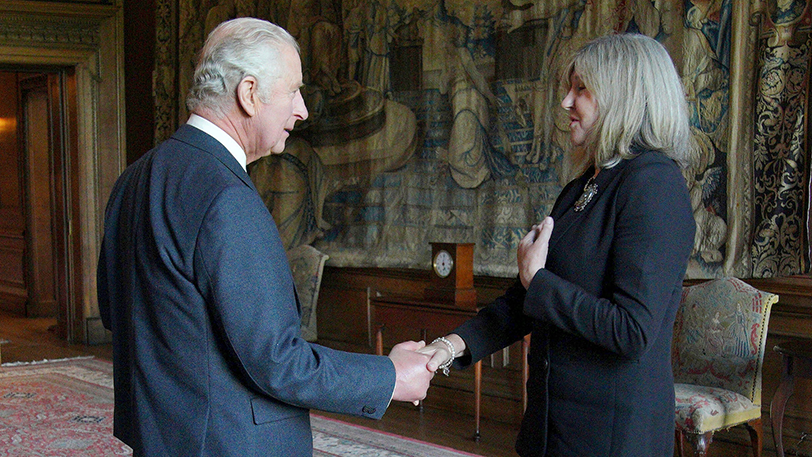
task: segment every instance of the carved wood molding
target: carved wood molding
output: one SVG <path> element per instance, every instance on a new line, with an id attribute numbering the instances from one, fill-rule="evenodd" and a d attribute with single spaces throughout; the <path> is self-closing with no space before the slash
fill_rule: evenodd
<path id="1" fill-rule="evenodd" d="M 25 45 L 57 45 L 84 46 L 92 48 L 98 47 L 100 38 L 99 21 L 94 18 L 73 18 L 43 17 L 33 17 L 27 14 L 6 14 L 0 16 L 0 41 L 6 44 Z"/>
<path id="2" fill-rule="evenodd" d="M 70 342 L 88 342 L 87 320 L 99 316 L 94 279 L 102 228 L 103 209 L 113 184 L 123 168 L 126 160 L 124 121 L 123 35 L 123 0 L 106 0 L 105 4 L 69 2 L 5 0 L 0 3 L 0 66 L 13 70 L 34 68 L 62 72 L 71 117 L 70 128 L 66 128 L 67 150 L 61 152 L 69 157 L 66 167 L 67 181 L 67 209 L 71 241 L 68 245 L 70 295 L 67 301 L 70 308 L 63 317 L 68 326 L 67 337 Z"/>
<path id="3" fill-rule="evenodd" d="M 112 39 L 109 31 L 103 31 L 105 24 L 120 14 L 120 8 L 111 5 L 80 4 L 56 2 L 9 0 L 0 3 L 0 46 L 7 48 L 63 48 L 87 52 L 95 52 L 105 45 L 101 41 Z"/>

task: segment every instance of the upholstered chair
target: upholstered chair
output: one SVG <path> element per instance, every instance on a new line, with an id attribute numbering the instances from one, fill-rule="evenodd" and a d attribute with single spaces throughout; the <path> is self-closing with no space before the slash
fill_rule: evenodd
<path id="1" fill-rule="evenodd" d="M 301 335 L 305 340 L 313 342 L 318 339 L 317 324 L 317 304 L 324 265 L 329 256 L 308 245 L 301 245 L 287 251 L 287 255 L 297 292 L 301 308 Z"/>
<path id="2" fill-rule="evenodd" d="M 705 456 L 714 432 L 743 424 L 749 432 L 754 456 L 761 457 L 763 438 L 761 405 L 762 367 L 769 316 L 772 305 L 779 300 L 777 295 L 761 291 L 736 278 L 721 278 L 684 288 L 680 307 L 676 316 L 672 352 L 672 366 L 674 371 L 676 404 L 675 417 L 675 434 L 679 455 L 683 457 L 685 440 L 692 444 L 694 456 Z"/>

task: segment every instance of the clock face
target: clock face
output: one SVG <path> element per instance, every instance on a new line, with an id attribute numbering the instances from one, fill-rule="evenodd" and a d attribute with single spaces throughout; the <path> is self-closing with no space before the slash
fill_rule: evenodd
<path id="1" fill-rule="evenodd" d="M 441 250 L 437 252 L 434 258 L 433 265 L 434 270 L 438 276 L 444 278 L 448 276 L 451 272 L 453 268 L 454 264 L 453 258 L 450 253 L 445 250 Z"/>

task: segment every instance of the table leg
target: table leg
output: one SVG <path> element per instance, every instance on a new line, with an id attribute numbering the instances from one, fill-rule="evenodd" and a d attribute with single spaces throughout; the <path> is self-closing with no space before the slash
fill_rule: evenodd
<path id="1" fill-rule="evenodd" d="M 527 382 L 529 378 L 528 356 L 531 336 L 530 333 L 523 338 L 521 347 L 522 349 L 521 353 L 522 361 L 522 396 L 523 412 L 526 411 L 528 401 L 527 388 Z"/>
<path id="2" fill-rule="evenodd" d="M 793 358 L 783 355 L 783 371 L 780 384 L 771 402 L 770 409 L 770 415 L 772 427 L 772 431 L 778 457 L 785 457 L 782 438 L 784 410 L 787 402 L 793 393 L 794 387 L 794 378 L 792 372 L 792 368 Z"/>
<path id="3" fill-rule="evenodd" d="M 482 367 L 482 362 L 478 361 L 474 366 L 474 387 L 475 405 L 474 403 L 475 411 L 475 433 L 474 437 L 475 441 L 479 441 L 480 437 L 481 398 L 481 389 Z"/>
<path id="4" fill-rule="evenodd" d="M 376 335 L 376 354 L 379 355 L 383 355 L 383 338 L 382 334 L 383 330 L 383 325 L 380 325 L 377 330 Z"/>

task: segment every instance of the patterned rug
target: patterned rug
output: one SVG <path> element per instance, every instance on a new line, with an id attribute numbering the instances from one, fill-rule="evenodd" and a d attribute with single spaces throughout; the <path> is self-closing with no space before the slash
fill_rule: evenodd
<path id="1" fill-rule="evenodd" d="M 397 435 L 347 423 L 313 414 L 311 414 L 311 427 L 313 431 L 314 449 L 314 457 L 344 456 L 361 457 L 453 457 L 472 456 L 477 457 L 477 455 L 451 449 Z"/>
<path id="2" fill-rule="evenodd" d="M 0 457 L 46 456 L 51 457 L 94 457 L 132 455 L 130 448 L 112 436 L 113 418 L 113 383 L 111 363 L 89 357 L 29 363 L 8 363 L 0 365 Z M 461 457 L 475 455 L 311 414 L 315 457 Z"/>
<path id="3" fill-rule="evenodd" d="M 112 364 L 91 358 L 80 358 L 67 360 L 47 361 L 25 364 L 3 364 L 0 368 L 0 456 L 23 456 L 84 457 L 132 455 L 131 449 L 112 436 L 113 418 Z"/>

